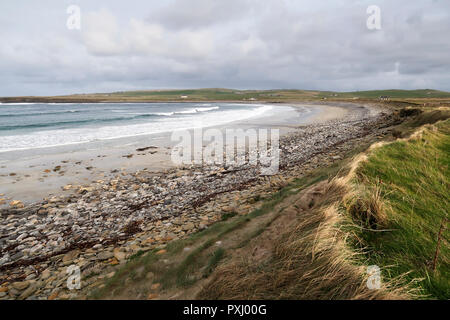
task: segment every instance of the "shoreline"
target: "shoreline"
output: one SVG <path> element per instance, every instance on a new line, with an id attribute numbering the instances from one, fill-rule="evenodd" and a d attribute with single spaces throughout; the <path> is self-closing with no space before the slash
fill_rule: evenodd
<path id="1" fill-rule="evenodd" d="M 0 201 L 0 208 L 7 208 L 12 201 L 19 201 L 27 205 L 58 194 L 62 192 L 68 193 L 77 186 L 89 184 L 99 180 L 111 179 L 117 171 L 128 174 L 138 170 L 146 169 L 156 173 L 176 166 L 171 162 L 170 154 L 175 142 L 170 141 L 170 133 L 160 133 L 122 138 L 118 138 L 105 141 L 62 146 L 4 152 L 4 159 L 0 164 L 0 176 L 3 181 L 0 185 Z M 227 124 L 205 127 L 209 129 L 240 128 L 246 129 L 255 128 L 281 128 L 280 135 L 284 135 L 302 125 L 319 123 L 345 116 L 348 110 L 337 106 L 320 105 L 316 111 L 317 105 L 299 103 L 279 105 L 284 107 L 299 108 L 307 106 L 317 113 L 315 115 L 299 112 L 297 117 L 293 114 L 296 110 L 289 113 L 290 119 L 277 115 L 269 117 L 264 115 L 259 117 L 229 122 Z"/>
<path id="2" fill-rule="evenodd" d="M 247 213 L 255 208 L 246 201 L 258 194 L 262 198 L 283 186 L 287 181 L 319 166 L 342 159 L 342 153 L 352 149 L 355 141 L 377 133 L 377 125 L 390 122 L 389 114 L 353 104 L 345 117 L 325 122 L 301 126 L 280 138 L 281 157 L 279 174 L 270 178 L 260 176 L 257 169 L 248 165 L 235 168 L 205 167 L 187 167 L 167 169 L 160 173 L 143 170 L 127 175 L 117 175 L 115 179 L 97 182 L 90 186 L 78 188 L 71 196 L 50 198 L 46 201 L 23 208 L 1 210 L 0 241 L 2 251 L 0 255 L 0 284 L 23 282 L 34 286 L 25 295 L 46 298 L 63 289 L 67 276 L 64 272 L 67 266 L 73 264 L 80 266 L 83 277 L 123 263 L 135 253 L 164 247 L 167 242 L 185 237 L 221 219 L 221 214 L 228 212 Z M 7 298 L 23 298 L 24 292 L 17 289 L 9 291 Z M 77 293 L 65 293 L 61 297 L 76 298 Z"/>

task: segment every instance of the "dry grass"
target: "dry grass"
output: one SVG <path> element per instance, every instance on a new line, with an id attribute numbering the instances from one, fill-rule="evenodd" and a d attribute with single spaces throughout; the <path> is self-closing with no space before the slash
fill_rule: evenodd
<path id="1" fill-rule="evenodd" d="M 270 260 L 257 263 L 247 260 L 233 261 L 221 267 L 217 272 L 215 278 L 199 293 L 199 298 L 208 299 L 362 299 L 409 299 L 411 295 L 406 288 L 400 288 L 392 283 L 385 282 L 379 290 L 370 290 L 367 286 L 366 266 L 357 265 L 357 258 L 361 254 L 349 248 L 347 241 L 348 234 L 338 227 L 344 223 L 344 218 L 339 212 L 336 200 L 345 196 L 350 191 L 342 184 L 335 180 L 324 184 L 314 191 L 318 196 L 313 207 L 307 210 L 294 205 L 289 210 L 298 210 L 298 218 L 277 240 Z"/>

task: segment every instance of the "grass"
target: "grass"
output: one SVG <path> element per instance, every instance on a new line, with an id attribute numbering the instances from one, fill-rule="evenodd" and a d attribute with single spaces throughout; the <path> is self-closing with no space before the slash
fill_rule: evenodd
<path id="1" fill-rule="evenodd" d="M 365 285 L 364 268 L 359 267 L 352 263 L 355 259 L 355 254 L 347 248 L 344 235 L 335 227 L 341 218 L 335 207 L 328 207 L 325 203 L 329 201 L 327 195 L 342 194 L 344 190 L 334 189 L 321 190 L 319 187 L 314 189 L 313 194 L 325 194 L 325 197 L 318 196 L 315 207 L 304 211 L 292 204 L 288 209 L 296 213 L 296 217 L 285 228 L 280 230 L 279 236 L 273 241 L 274 247 L 270 256 L 267 260 L 256 261 L 241 257 L 219 267 L 214 278 L 205 286 L 197 297 L 201 299 L 323 299 L 379 299 L 402 298 L 406 296 L 398 289 L 389 290 L 388 284 L 379 290 L 369 290 Z"/>
<path id="2" fill-rule="evenodd" d="M 343 92 L 327 92 L 321 93 L 320 97 L 327 97 L 337 95 L 337 97 L 346 98 L 350 98 L 355 97 L 367 99 L 376 99 L 382 96 L 387 96 L 393 99 L 427 98 L 450 98 L 450 93 L 436 90 L 426 89 L 421 89 L 419 90 L 377 90 L 365 91 Z"/>
<path id="3" fill-rule="evenodd" d="M 277 238 L 269 260 L 256 263 L 244 257 L 221 266 L 216 275 L 199 294 L 199 298 L 210 299 L 401 299 L 422 298 L 449 299 L 449 260 L 448 233 L 441 226 L 447 215 L 449 187 L 450 137 L 450 119 L 425 128 L 408 140 L 401 140 L 375 148 L 371 148 L 367 161 L 360 161 L 365 155 L 356 158 L 346 170 L 323 186 L 316 184 L 313 193 L 319 194 L 311 209 L 301 210 L 302 202 L 312 200 L 302 199 L 300 191 L 298 204 L 294 204 L 290 209 L 297 212 L 297 216 Z M 378 265 L 382 272 L 381 289 L 370 290 L 365 286 L 367 265 Z M 426 123 L 433 118 L 441 119 L 442 115 L 427 114 L 415 118 L 400 130 L 408 132 L 422 121 Z M 437 250 L 438 234 L 442 229 L 440 250 L 437 259 L 436 271 L 432 269 Z"/>
<path id="4" fill-rule="evenodd" d="M 143 102 L 147 101 L 156 102 L 181 101 L 247 101 L 250 99 L 255 99 L 261 101 L 272 101 L 281 102 L 330 99 L 342 100 L 365 99 L 377 100 L 381 96 L 388 96 L 393 99 L 446 99 L 450 98 L 450 93 L 442 91 L 428 89 L 414 90 L 384 90 L 341 92 L 306 90 L 290 90 L 286 89 L 262 90 L 241 90 L 218 88 L 207 88 L 205 89 L 160 90 L 151 90 L 129 91 L 109 93 L 77 94 L 64 96 L 44 97 L 0 97 L 1 102 L 71 102 L 97 102 L 101 101 L 126 102 Z M 185 96 L 188 98 L 181 98 Z"/>
<path id="5" fill-rule="evenodd" d="M 450 161 L 450 120 L 446 120 L 424 130 L 411 139 L 399 141 L 375 149 L 357 171 L 354 183 L 359 187 L 364 186 L 372 194 L 377 193 L 379 198 L 377 202 L 386 204 L 386 208 L 381 210 L 385 216 L 380 221 L 380 227 L 387 229 L 387 232 L 373 232 L 362 229 L 353 230 L 358 239 L 357 246 L 365 249 L 368 263 L 380 266 L 384 276 L 389 280 L 403 275 L 405 284 L 410 283 L 419 290 L 421 294 L 430 298 L 450 299 L 449 285 L 450 255 L 448 244 L 448 230 L 444 231 L 436 270 L 432 270 L 431 266 L 437 247 L 437 237 L 443 219 L 448 218 L 450 177 L 449 167 Z"/>
<path id="6" fill-rule="evenodd" d="M 209 276 L 212 273 L 224 256 L 225 254 L 225 249 L 221 248 L 216 249 L 209 260 L 204 272 L 203 277 L 205 278 Z"/>

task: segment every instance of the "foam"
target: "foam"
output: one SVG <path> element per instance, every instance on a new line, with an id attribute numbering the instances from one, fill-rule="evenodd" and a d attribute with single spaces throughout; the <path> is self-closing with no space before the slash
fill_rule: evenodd
<path id="1" fill-rule="evenodd" d="M 0 152 L 41 148 L 92 142 L 92 141 L 107 140 L 120 138 L 154 134 L 183 130 L 221 125 L 228 123 L 260 116 L 274 108 L 270 105 L 253 105 L 251 109 L 241 109 L 221 110 L 217 112 L 205 112 L 219 109 L 219 107 L 204 107 L 195 108 L 197 111 L 191 113 L 191 116 L 182 115 L 176 116 L 176 111 L 169 117 L 155 118 L 148 122 L 142 123 L 109 125 L 80 127 L 76 128 L 37 131 L 33 133 L 13 135 L 5 135 L 0 138 Z"/>

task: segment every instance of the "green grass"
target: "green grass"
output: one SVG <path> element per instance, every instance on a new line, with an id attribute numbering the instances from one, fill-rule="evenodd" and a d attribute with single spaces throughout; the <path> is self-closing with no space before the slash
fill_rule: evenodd
<path id="1" fill-rule="evenodd" d="M 418 90 L 377 90 L 365 91 L 343 92 L 321 92 L 320 97 L 328 97 L 332 96 L 337 95 L 338 98 L 350 98 L 355 97 L 369 99 L 376 99 L 382 96 L 388 96 L 392 99 L 431 98 L 450 98 L 450 93 L 442 91 L 427 89 L 422 89 Z"/>
<path id="2" fill-rule="evenodd" d="M 441 223 L 448 213 L 449 204 L 450 124 L 450 119 L 435 125 L 439 130 L 426 130 L 421 138 L 404 141 L 399 141 L 375 149 L 370 155 L 368 161 L 362 164 L 357 173 L 357 184 L 363 184 L 372 189 L 379 188 L 383 201 L 387 204 L 385 228 L 393 231 L 377 232 L 354 230 L 367 253 L 369 263 L 380 266 L 384 277 L 393 278 L 406 274 L 403 281 L 419 280 L 411 284 L 428 298 L 450 299 L 450 288 L 448 231 L 444 232 L 437 266 L 434 272 L 431 267 L 437 245 L 437 237 Z"/>
<path id="3" fill-rule="evenodd" d="M 143 91 L 121 92 L 111 94 L 117 97 L 132 98 L 167 99 L 180 99 L 181 96 L 188 96 L 188 99 L 199 100 L 240 100 L 254 98 L 260 100 L 265 100 L 269 99 L 282 100 L 300 98 L 320 99 L 325 97 L 330 98 L 342 98 L 347 99 L 357 97 L 363 99 L 377 99 L 381 96 L 388 96 L 395 99 L 420 98 L 450 98 L 450 93 L 441 91 L 421 89 L 422 90 L 381 90 L 365 91 L 343 92 L 319 91 L 297 90 L 243 90 L 221 89 L 193 89 L 189 90 L 175 90 Z"/>
<path id="4" fill-rule="evenodd" d="M 216 249 L 210 258 L 203 274 L 203 277 L 207 277 L 212 273 L 224 256 L 225 254 L 225 249 L 221 248 Z"/>
<path id="5" fill-rule="evenodd" d="M 109 101 L 114 102 L 169 102 L 192 101 L 249 101 L 249 99 L 255 99 L 259 101 L 285 102 L 294 101 L 309 101 L 320 100 L 326 98 L 332 100 L 372 99 L 377 100 L 381 96 L 388 96 L 392 99 L 426 99 L 430 98 L 439 99 L 446 99 L 450 98 L 450 92 L 427 89 L 413 90 L 380 90 L 345 92 L 322 91 L 310 90 L 280 89 L 266 90 L 244 90 L 220 88 L 207 88 L 203 89 L 160 90 L 125 91 L 109 93 L 78 94 L 62 96 L 34 97 L 0 97 L 0 102 L 101 102 Z M 186 99 L 180 98 L 187 95 Z"/>

